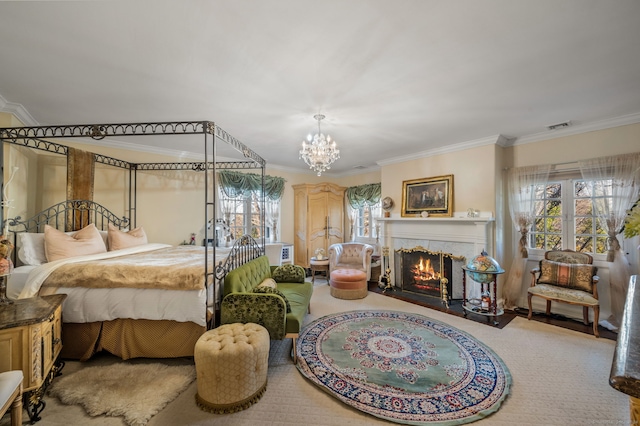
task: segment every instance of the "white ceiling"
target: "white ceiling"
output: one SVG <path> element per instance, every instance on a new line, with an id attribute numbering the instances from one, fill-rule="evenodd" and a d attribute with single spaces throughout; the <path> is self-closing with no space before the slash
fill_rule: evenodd
<path id="1" fill-rule="evenodd" d="M 342 155 L 330 172 L 335 175 L 354 173 L 357 166 L 375 169 L 377 164 L 414 153 L 435 152 L 493 141 L 500 135 L 515 143 L 541 135 L 551 137 L 546 126 L 571 120 L 574 129 L 640 117 L 640 0 L 324 0 L 139 1 L 0 1 L 0 109 L 21 111 L 31 124 L 69 124 L 193 120 L 212 120 L 267 160 L 268 164 L 299 171 L 307 169 L 297 155 L 303 138 L 317 127 L 313 114 L 325 113 L 322 129 L 337 141 Z M 201 143 L 163 139 L 140 138 L 136 142 L 179 151 L 201 150 Z"/>

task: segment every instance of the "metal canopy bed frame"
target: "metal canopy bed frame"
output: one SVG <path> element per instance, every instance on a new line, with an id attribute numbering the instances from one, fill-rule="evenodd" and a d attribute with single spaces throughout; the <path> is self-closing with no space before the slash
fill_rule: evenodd
<path id="1" fill-rule="evenodd" d="M 129 217 L 119 219 L 101 205 L 85 200 L 66 200 L 25 221 L 18 217 L 10 219 L 4 217 L 4 205 L 0 206 L 0 224 L 4 225 L 6 219 L 14 231 L 40 230 L 47 221 L 64 213 L 63 220 L 67 220 L 67 212 L 82 217 L 84 226 L 90 222 L 107 221 L 121 228 L 128 225 L 135 228 L 137 215 L 137 172 L 142 171 L 184 171 L 205 172 L 205 239 L 211 224 L 216 223 L 216 170 L 229 169 L 260 169 L 263 189 L 265 178 L 265 160 L 242 143 L 211 121 L 183 121 L 179 122 L 161 122 L 20 127 L 0 128 L 0 141 L 15 145 L 67 156 L 69 147 L 46 139 L 88 138 L 99 140 L 110 138 L 136 136 L 199 135 L 203 136 L 204 160 L 200 162 L 173 162 L 133 163 L 99 154 L 93 154 L 95 162 L 129 170 L 128 207 Z M 205 283 L 213 283 L 213 301 L 209 300 L 209 291 L 207 291 L 207 310 L 212 306 L 213 312 L 209 312 L 208 328 L 216 327 L 220 285 L 229 271 L 263 254 L 265 243 L 265 198 L 263 190 L 260 197 L 261 246 L 248 236 L 237 239 L 231 251 L 225 260 L 210 268 L 210 253 L 215 262 L 216 245 L 205 244 Z M 227 144 L 242 155 L 247 160 L 239 161 L 216 161 L 217 143 Z M 4 150 L 0 150 L 0 163 L 4 171 Z M 65 222 L 65 230 L 71 231 L 69 223 Z M 4 172 L 0 180 L 4 190 Z"/>

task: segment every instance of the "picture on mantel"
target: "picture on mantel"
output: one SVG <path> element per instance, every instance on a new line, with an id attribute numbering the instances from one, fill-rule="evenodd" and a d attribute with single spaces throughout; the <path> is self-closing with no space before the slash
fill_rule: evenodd
<path id="1" fill-rule="evenodd" d="M 441 176 L 403 181 L 402 204 L 402 209 L 401 213 L 403 217 L 414 217 L 425 216 L 423 212 L 427 213 L 429 217 L 451 217 L 453 212 L 453 175 L 445 175 Z"/>

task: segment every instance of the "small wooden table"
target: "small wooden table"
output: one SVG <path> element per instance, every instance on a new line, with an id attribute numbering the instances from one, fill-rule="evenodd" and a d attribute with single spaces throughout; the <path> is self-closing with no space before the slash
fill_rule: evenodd
<path id="1" fill-rule="evenodd" d="M 324 273 L 327 280 L 330 278 L 329 273 L 329 260 L 325 258 L 321 260 L 316 259 L 316 257 L 312 257 L 310 262 L 310 266 L 312 282 L 313 284 L 315 281 L 315 273 L 318 272 Z"/>
<path id="2" fill-rule="evenodd" d="M 62 348 L 62 302 L 66 297 L 65 293 L 53 295 L 14 300 L 14 303 L 0 306 L 0 372 L 12 370 L 22 370 L 24 377 L 23 381 L 24 397 L 23 402 L 32 423 L 40 420 L 40 414 L 45 406 L 42 397 L 51 381 L 62 370 L 64 363 L 56 361 Z"/>

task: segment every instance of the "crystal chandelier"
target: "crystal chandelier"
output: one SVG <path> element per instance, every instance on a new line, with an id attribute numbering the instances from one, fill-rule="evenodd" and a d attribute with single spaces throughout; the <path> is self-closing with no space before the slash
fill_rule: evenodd
<path id="1" fill-rule="evenodd" d="M 335 141 L 332 141 L 330 135 L 325 136 L 320 129 L 320 121 L 326 117 L 322 114 L 318 114 L 313 116 L 318 122 L 318 133 L 312 137 L 310 133 L 307 137 L 307 141 L 302 141 L 302 147 L 299 158 L 303 160 L 313 170 L 317 172 L 317 176 L 321 176 L 321 173 L 329 169 L 332 163 L 340 158 L 340 152 L 336 145 Z"/>

